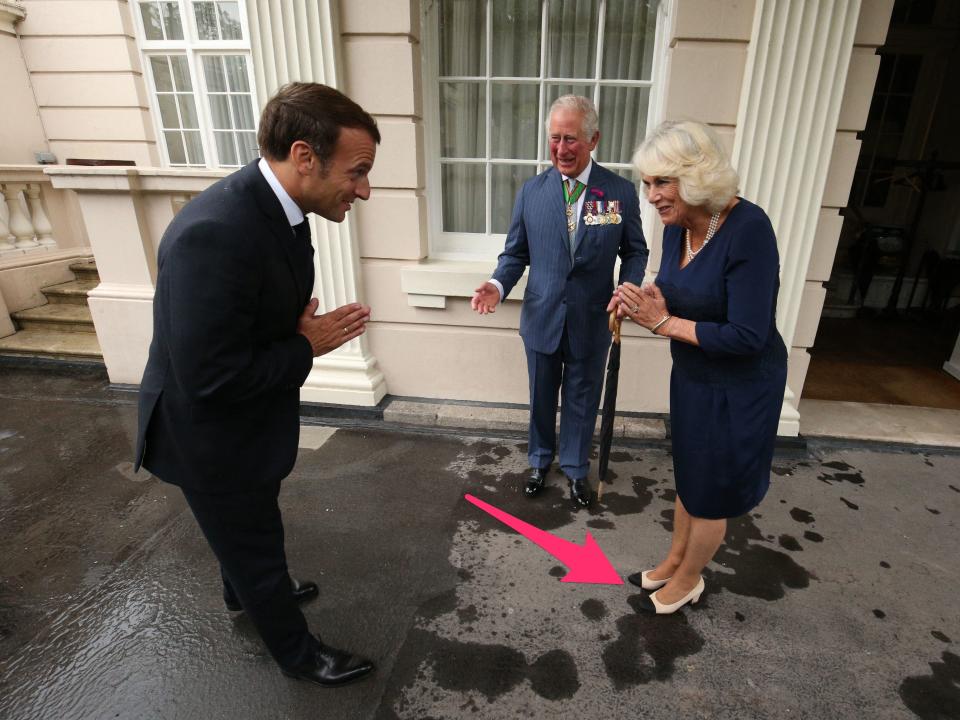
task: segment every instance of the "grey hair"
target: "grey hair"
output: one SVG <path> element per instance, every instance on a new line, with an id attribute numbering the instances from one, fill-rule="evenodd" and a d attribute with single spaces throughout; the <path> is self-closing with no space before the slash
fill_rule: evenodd
<path id="1" fill-rule="evenodd" d="M 581 129 L 587 139 L 591 139 L 598 132 L 599 126 L 598 114 L 593 101 L 586 97 L 569 94 L 558 97 L 552 104 L 545 125 L 548 135 L 550 131 L 550 119 L 555 111 L 562 108 L 576 111 L 581 115 L 582 119 Z"/>
<path id="2" fill-rule="evenodd" d="M 687 203 L 694 206 L 705 206 L 713 213 L 723 208 L 738 191 L 739 178 L 714 130 L 705 124 L 693 121 L 665 121 L 651 132 L 634 153 L 633 163 L 638 174 L 647 176 L 677 178 L 680 197 Z"/>

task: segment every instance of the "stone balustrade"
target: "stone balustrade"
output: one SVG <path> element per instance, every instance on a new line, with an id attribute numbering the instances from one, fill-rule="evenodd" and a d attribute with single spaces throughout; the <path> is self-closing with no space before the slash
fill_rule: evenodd
<path id="1" fill-rule="evenodd" d="M 42 167 L 33 165 L 24 166 L 6 165 L 0 167 L 0 257 L 58 249 L 58 243 L 54 236 L 53 227 L 47 213 L 44 199 L 51 189 L 50 179 L 44 174 Z"/>

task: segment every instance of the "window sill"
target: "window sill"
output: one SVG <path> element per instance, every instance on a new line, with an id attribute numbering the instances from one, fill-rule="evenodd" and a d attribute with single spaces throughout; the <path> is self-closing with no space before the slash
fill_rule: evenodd
<path id="1" fill-rule="evenodd" d="M 405 267 L 401 270 L 401 289 L 408 294 L 408 304 L 413 307 L 445 309 L 447 298 L 471 298 L 476 288 L 490 279 L 496 263 L 475 261 L 427 260 L 418 264 Z M 526 271 L 511 292 L 507 302 L 521 300 L 526 286 Z"/>

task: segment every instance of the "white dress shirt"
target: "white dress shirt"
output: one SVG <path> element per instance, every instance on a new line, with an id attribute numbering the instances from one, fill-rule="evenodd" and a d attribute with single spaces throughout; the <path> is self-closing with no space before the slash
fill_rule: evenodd
<path id="1" fill-rule="evenodd" d="M 279 200 L 289 222 L 292 227 L 298 225 L 304 221 L 305 217 L 303 212 L 283 187 L 264 158 L 260 158 L 258 168 Z"/>

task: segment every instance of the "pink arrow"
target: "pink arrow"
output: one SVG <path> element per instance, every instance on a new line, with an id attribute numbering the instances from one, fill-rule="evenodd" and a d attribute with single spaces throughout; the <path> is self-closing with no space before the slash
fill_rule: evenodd
<path id="1" fill-rule="evenodd" d="M 623 585 L 623 581 L 594 540 L 589 532 L 586 533 L 585 542 L 582 546 L 555 536 L 548 532 L 539 529 L 469 494 L 465 494 L 466 500 L 510 527 L 540 547 L 568 567 L 570 571 L 562 578 L 562 582 Z"/>

